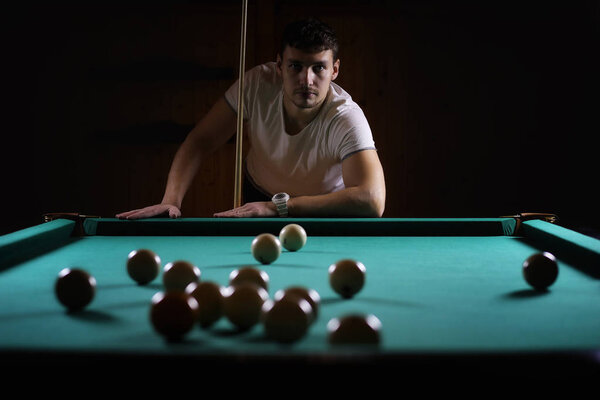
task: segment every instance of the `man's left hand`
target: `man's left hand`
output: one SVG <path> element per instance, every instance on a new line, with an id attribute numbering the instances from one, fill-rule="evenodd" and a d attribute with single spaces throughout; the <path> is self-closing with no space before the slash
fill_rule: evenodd
<path id="1" fill-rule="evenodd" d="M 247 203 L 240 207 L 235 208 L 230 210 L 217 213 L 214 214 L 214 217 L 236 217 L 240 218 L 251 217 L 277 217 L 278 215 L 275 205 L 271 202 L 250 202 L 252 203 Z"/>

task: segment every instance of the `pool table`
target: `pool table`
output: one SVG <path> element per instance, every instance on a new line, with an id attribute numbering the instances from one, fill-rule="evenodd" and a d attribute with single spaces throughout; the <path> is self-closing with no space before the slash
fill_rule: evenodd
<path id="1" fill-rule="evenodd" d="M 153 363 L 169 360 L 184 362 L 210 361 L 211 365 L 245 366 L 254 365 L 331 367 L 393 365 L 396 371 L 403 369 L 430 373 L 492 373 L 597 374 L 600 358 L 600 241 L 541 219 L 515 217 L 469 218 L 294 219 L 290 218 L 240 219 L 199 218 L 128 220 L 89 217 L 59 218 L 0 237 L 0 356 L 4 361 L 34 363 L 84 363 L 88 362 Z M 257 266 L 269 274 L 269 295 L 290 285 L 302 285 L 316 290 L 322 299 L 318 318 L 303 339 L 286 346 L 266 339 L 261 324 L 240 333 L 224 317 L 209 329 L 195 328 L 180 342 L 167 342 L 153 330 L 149 320 L 150 299 L 163 288 L 160 276 L 147 285 L 138 285 L 126 273 L 126 261 L 129 251 L 140 248 L 153 249 L 164 263 L 177 260 L 189 260 L 201 269 L 201 280 L 210 280 L 227 287 L 230 271 L 245 265 Z M 375 315 L 382 323 L 380 345 L 335 346 L 328 343 L 328 320 L 354 313 Z M 86 310 L 68 313 L 56 299 L 53 288 L 59 271 L 66 267 L 83 267 L 98 281 L 96 295 Z M 295 253 L 284 249 L 278 259 L 270 265 L 259 264 L 250 253 L 251 240 L 261 232 L 277 233 L 287 223 L 300 223 L 308 233 L 307 245 Z M 329 287 L 328 266 L 344 257 L 361 261 L 367 269 L 365 286 L 355 297 L 344 300 Z M 560 269 L 557 281 L 547 291 L 535 291 L 523 280 L 522 263 L 531 253 L 550 251 L 557 257 Z"/>

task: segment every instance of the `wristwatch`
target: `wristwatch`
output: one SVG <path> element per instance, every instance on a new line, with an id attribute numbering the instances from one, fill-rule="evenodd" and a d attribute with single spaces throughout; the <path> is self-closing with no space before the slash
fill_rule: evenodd
<path id="1" fill-rule="evenodd" d="M 279 214 L 280 217 L 287 217 L 288 215 L 287 201 L 288 201 L 290 197 L 287 193 L 282 192 L 276 194 L 272 197 L 272 201 L 275 205 Z"/>

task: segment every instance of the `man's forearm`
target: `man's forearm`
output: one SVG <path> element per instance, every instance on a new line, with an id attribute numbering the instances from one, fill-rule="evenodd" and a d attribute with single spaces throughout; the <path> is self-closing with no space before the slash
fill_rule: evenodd
<path id="1" fill-rule="evenodd" d="M 290 217 L 319 217 L 323 216 L 334 217 L 381 217 L 385 207 L 385 194 L 383 190 L 379 189 L 369 189 L 361 187 L 350 187 L 339 191 L 322 195 L 293 197 L 288 202 L 288 209 Z"/>
<path id="2" fill-rule="evenodd" d="M 235 131 L 236 118 L 234 113 L 222 97 L 220 98 L 206 116 L 192 130 L 178 150 L 172 163 L 162 203 L 175 205 L 180 209 L 184 197 L 192 182 L 203 160 L 222 146 Z"/>
<path id="3" fill-rule="evenodd" d="M 180 208 L 184 197 L 191 184 L 200 165 L 203 157 L 202 153 L 191 138 L 188 138 L 178 150 L 175 156 L 168 175 L 168 178 L 162 202 L 164 204 L 171 204 Z"/>

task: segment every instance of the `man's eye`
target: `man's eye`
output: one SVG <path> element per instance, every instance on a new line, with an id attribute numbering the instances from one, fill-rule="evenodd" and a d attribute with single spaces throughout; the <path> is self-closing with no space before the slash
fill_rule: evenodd
<path id="1" fill-rule="evenodd" d="M 318 73 L 324 70 L 325 68 L 324 66 L 320 65 L 313 67 L 313 71 L 316 73 Z"/>
<path id="2" fill-rule="evenodd" d="M 290 68 L 297 72 L 302 70 L 302 65 L 300 64 L 292 63 L 294 64 L 290 64 Z"/>

